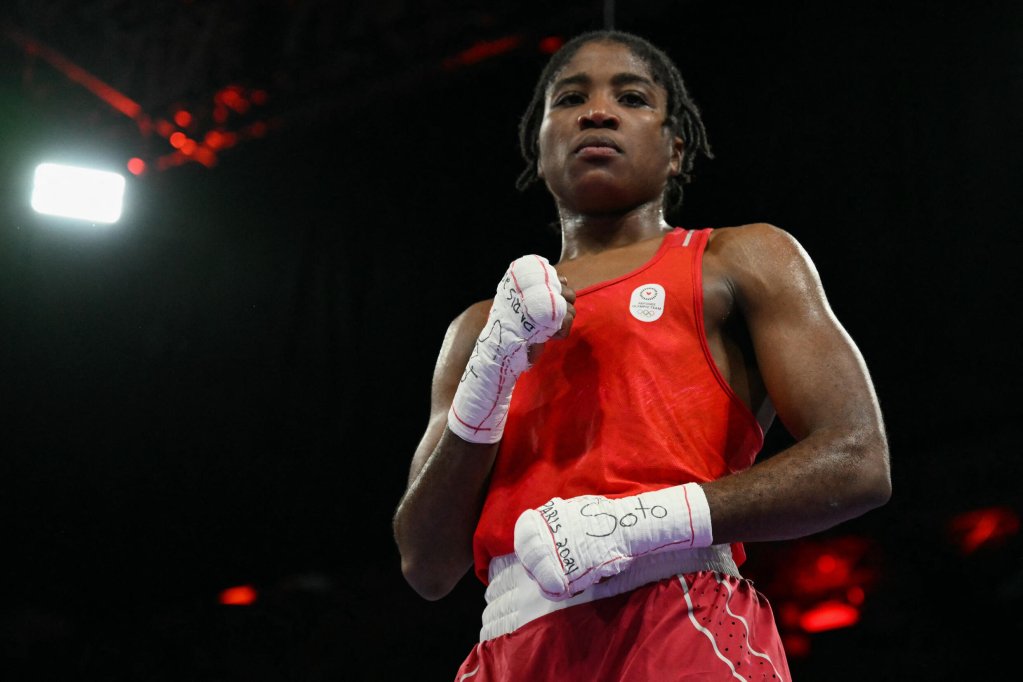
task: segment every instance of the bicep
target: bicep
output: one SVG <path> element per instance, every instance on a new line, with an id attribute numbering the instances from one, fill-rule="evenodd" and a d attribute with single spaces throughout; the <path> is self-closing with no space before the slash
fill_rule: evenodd
<path id="1" fill-rule="evenodd" d="M 430 417 L 426 428 L 413 456 L 408 479 L 409 485 L 414 481 L 439 442 L 447 425 L 447 414 L 479 333 L 485 323 L 490 306 L 489 300 L 472 305 L 449 325 L 439 353 L 432 380 Z"/>
<path id="2" fill-rule="evenodd" d="M 856 345 L 831 310 L 818 274 L 809 257 L 794 239 L 776 227 L 757 235 L 757 257 L 738 269 L 736 283 L 738 298 L 749 328 L 762 378 L 780 419 L 793 436 L 800 440 L 816 430 L 878 425 L 880 417 L 876 398 L 865 363 Z"/>

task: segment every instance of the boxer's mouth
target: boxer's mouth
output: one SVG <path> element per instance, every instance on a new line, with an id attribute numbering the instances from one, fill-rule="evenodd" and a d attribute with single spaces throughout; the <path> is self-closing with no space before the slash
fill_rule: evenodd
<path id="1" fill-rule="evenodd" d="M 622 149 L 612 138 L 605 136 L 592 136 L 584 139 L 575 147 L 575 154 L 584 153 L 588 155 L 609 155 L 622 153 Z"/>

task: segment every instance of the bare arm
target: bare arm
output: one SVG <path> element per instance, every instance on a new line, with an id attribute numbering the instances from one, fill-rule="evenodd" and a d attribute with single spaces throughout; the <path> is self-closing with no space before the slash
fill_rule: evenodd
<path id="1" fill-rule="evenodd" d="M 749 329 L 763 380 L 780 419 L 798 443 L 742 473 L 703 485 L 711 511 L 714 543 L 787 539 L 821 531 L 886 503 L 891 491 L 887 443 L 879 405 L 866 367 L 857 347 L 830 310 L 818 275 L 806 252 L 787 233 L 764 224 L 722 232 L 712 244 L 710 254 L 728 274 L 732 291 Z"/>
<path id="2" fill-rule="evenodd" d="M 476 339 L 486 321 L 490 303 L 486 301 L 473 305 L 452 322 L 446 334 L 434 373 L 429 423 L 412 459 L 407 489 L 394 516 L 394 532 L 401 556 L 403 574 L 412 587 L 424 598 L 435 600 L 447 595 L 472 564 L 472 538 L 482 505 L 486 482 L 495 458 L 498 446 L 465 442 L 447 428 L 448 410 Z"/>
<path id="3" fill-rule="evenodd" d="M 450 430 L 448 417 L 470 358 L 485 325 L 488 339 L 501 338 L 502 318 L 488 318 L 509 303 L 482 301 L 471 307 L 450 325 L 435 370 L 428 427 L 413 457 L 408 486 L 394 517 L 394 532 L 401 556 L 403 573 L 410 585 L 424 598 L 434 600 L 446 596 L 472 564 L 472 539 L 482 507 L 489 476 L 499 445 L 467 442 L 472 434 L 460 436 Z M 510 274 L 519 263 L 518 277 L 513 274 L 504 283 L 515 281 L 516 290 L 526 297 L 514 314 L 537 332 L 529 336 L 510 336 L 512 343 L 524 343 L 529 359 L 534 361 L 543 348 L 543 338 L 566 338 L 574 317 L 574 291 L 544 262 L 543 268 L 528 274 L 529 264 L 536 268 L 537 256 L 527 256 L 513 262 Z M 531 276 L 542 282 L 539 301 L 554 306 L 556 297 L 564 306 L 559 314 L 534 302 L 528 304 L 531 287 L 518 291 L 519 284 Z M 502 380 L 508 397 L 516 376 L 506 372 L 507 364 L 500 364 Z M 549 316 L 550 324 L 541 334 L 540 325 L 532 315 L 542 310 Z M 485 364 L 475 364 L 471 381 L 480 382 L 476 370 L 486 373 Z M 546 283 L 548 276 L 557 278 L 560 284 L 553 289 Z M 476 363 L 485 363 L 492 349 L 485 354 L 476 356 Z M 509 327 L 503 327 L 506 336 L 516 328 L 514 319 Z M 487 416 L 497 413 L 492 406 Z"/>

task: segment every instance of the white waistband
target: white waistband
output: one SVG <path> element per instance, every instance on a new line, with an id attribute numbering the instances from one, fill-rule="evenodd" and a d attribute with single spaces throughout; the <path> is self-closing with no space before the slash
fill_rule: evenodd
<path id="1" fill-rule="evenodd" d="M 716 545 L 706 548 L 671 551 L 638 557 L 625 572 L 592 586 L 582 593 L 564 601 L 552 601 L 545 598 L 535 583 L 528 575 L 513 553 L 493 558 L 489 565 L 489 585 L 485 594 L 487 605 L 483 611 L 480 641 L 485 641 L 510 632 L 539 617 L 567 607 L 624 593 L 653 582 L 676 575 L 706 570 L 715 571 L 737 577 L 741 577 L 731 553 L 730 545 Z"/>

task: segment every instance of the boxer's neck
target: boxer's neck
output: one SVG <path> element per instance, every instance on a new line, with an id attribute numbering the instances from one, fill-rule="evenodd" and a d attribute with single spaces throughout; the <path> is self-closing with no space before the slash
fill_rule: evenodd
<path id="1" fill-rule="evenodd" d="M 672 228 L 664 221 L 662 202 L 651 202 L 620 214 L 587 215 L 569 211 L 564 206 L 559 207 L 562 241 L 560 262 L 566 261 L 612 249 L 626 246 L 662 235 Z"/>

